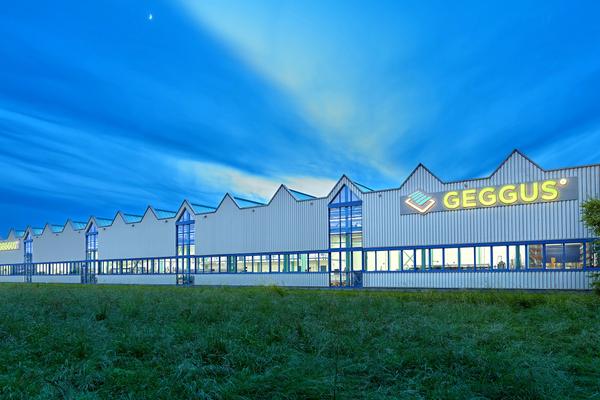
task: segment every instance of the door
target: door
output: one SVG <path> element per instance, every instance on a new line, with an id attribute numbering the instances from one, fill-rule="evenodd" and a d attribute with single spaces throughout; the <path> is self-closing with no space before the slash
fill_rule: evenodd
<path id="1" fill-rule="evenodd" d="M 94 260 L 89 260 L 82 263 L 81 270 L 81 284 L 94 284 L 97 282 L 96 277 L 98 266 L 98 261 Z"/>
<path id="2" fill-rule="evenodd" d="M 353 253 L 349 251 L 335 251 L 330 254 L 330 287 L 351 287 L 355 288 L 362 287 L 362 263 L 354 260 Z M 354 252 L 355 253 L 361 253 L 357 256 L 362 257 L 362 252 Z"/>

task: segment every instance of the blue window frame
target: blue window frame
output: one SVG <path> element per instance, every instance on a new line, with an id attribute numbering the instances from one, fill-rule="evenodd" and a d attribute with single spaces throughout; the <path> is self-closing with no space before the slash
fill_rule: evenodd
<path id="1" fill-rule="evenodd" d="M 32 263 L 33 261 L 33 241 L 31 237 L 30 233 L 27 233 L 24 239 L 24 262 L 27 263 Z"/>
<path id="2" fill-rule="evenodd" d="M 187 209 L 185 209 L 176 223 L 176 244 L 177 256 L 189 256 L 195 254 L 195 221 Z"/>
<path id="3" fill-rule="evenodd" d="M 332 249 L 340 249 L 363 248 L 362 222 L 362 202 L 355 193 L 350 190 L 345 184 L 329 205 L 329 247 Z"/>
<path id="4" fill-rule="evenodd" d="M 96 225 L 92 223 L 86 233 L 86 260 L 98 260 L 98 231 Z"/>

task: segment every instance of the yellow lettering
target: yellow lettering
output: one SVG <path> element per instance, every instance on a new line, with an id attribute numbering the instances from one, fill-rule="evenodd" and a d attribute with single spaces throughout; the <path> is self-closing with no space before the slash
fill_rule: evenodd
<path id="1" fill-rule="evenodd" d="M 542 200 L 551 201 L 551 200 L 555 200 L 559 197 L 559 193 L 557 189 L 556 188 L 557 182 L 553 180 L 547 180 L 549 181 L 544 181 L 541 186 L 542 195 L 541 196 Z"/>
<path id="2" fill-rule="evenodd" d="M 19 241 L 13 241 L 11 242 L 0 242 L 0 251 L 6 251 L 17 250 L 19 247 Z"/>
<path id="3" fill-rule="evenodd" d="M 501 187 L 499 191 L 499 195 L 498 196 L 500 201 L 505 204 L 513 204 L 517 202 L 518 198 L 515 185 L 506 185 L 502 187 Z"/>
<path id="4" fill-rule="evenodd" d="M 455 209 L 459 207 L 460 205 L 460 200 L 458 196 L 458 192 L 454 191 L 450 191 L 445 194 L 443 198 L 443 202 L 445 207 L 449 209 Z"/>
<path id="5" fill-rule="evenodd" d="M 533 202 L 537 200 L 539 195 L 539 191 L 538 182 L 534 182 L 533 184 L 532 182 L 532 193 L 528 195 L 527 184 L 520 184 L 520 196 L 522 201 L 525 202 Z"/>
<path id="6" fill-rule="evenodd" d="M 497 203 L 497 198 L 495 193 L 495 189 L 492 187 L 482 188 L 478 195 L 479 201 L 483 206 L 491 206 Z"/>
<path id="7" fill-rule="evenodd" d="M 464 190 L 462 193 L 463 207 L 476 207 L 476 200 L 475 202 L 476 196 L 476 190 L 474 189 L 467 189 L 469 190 Z"/>

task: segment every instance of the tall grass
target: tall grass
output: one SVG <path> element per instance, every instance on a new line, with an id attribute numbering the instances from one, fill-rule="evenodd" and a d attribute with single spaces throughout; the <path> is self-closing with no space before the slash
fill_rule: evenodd
<path id="1" fill-rule="evenodd" d="M 504 292 L 410 292 L 299 290 L 275 288 L 210 288 L 1 285 L 0 290 L 0 398 L 147 399 L 284 399 L 307 398 L 354 399 L 416 399 L 515 398 L 519 399 L 600 398 L 600 297 L 588 294 L 561 293 L 539 294 Z"/>

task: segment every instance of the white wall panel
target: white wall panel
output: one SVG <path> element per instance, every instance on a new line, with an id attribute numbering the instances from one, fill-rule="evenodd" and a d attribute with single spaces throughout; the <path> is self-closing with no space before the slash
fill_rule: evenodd
<path id="1" fill-rule="evenodd" d="M 145 285 L 176 285 L 176 275 L 96 275 L 97 284 L 114 284 Z"/>
<path id="2" fill-rule="evenodd" d="M 67 224 L 62 233 L 53 233 L 49 226 L 45 228 L 41 236 L 34 236 L 32 241 L 33 251 L 33 262 L 71 261 L 85 260 L 85 230 L 74 231 L 70 224 Z"/>
<path id="3" fill-rule="evenodd" d="M 32 279 L 32 283 L 74 283 L 76 284 L 81 283 L 81 277 L 78 275 L 35 275 L 31 277 Z"/>
<path id="4" fill-rule="evenodd" d="M 363 273 L 363 287 L 378 288 L 434 288 L 457 289 L 549 289 L 572 290 L 590 290 L 591 280 L 589 271 L 522 271 L 520 272 L 494 272 L 426 273 Z"/>
<path id="5" fill-rule="evenodd" d="M 240 209 L 230 197 L 226 197 L 217 211 L 213 213 L 196 216 L 196 254 L 219 254 L 286 251 L 319 250 L 328 248 L 328 211 L 326 199 L 318 199 L 302 201 L 296 201 L 282 186 L 268 206 Z"/>
<path id="6" fill-rule="evenodd" d="M 328 273 L 303 273 L 289 274 L 283 273 L 271 274 L 253 273 L 251 274 L 202 274 L 194 275 L 194 285 L 241 286 L 252 286 L 271 285 L 284 286 L 307 287 L 325 287 L 329 286 Z"/>
<path id="7" fill-rule="evenodd" d="M 25 277 L 23 276 L 0 276 L 0 283 L 21 283 L 25 282 Z"/>
<path id="8" fill-rule="evenodd" d="M 147 257 L 154 257 L 171 256 L 175 255 L 175 219 L 170 219 L 158 220 L 151 212 L 147 212 L 142 221 L 135 224 L 126 224 L 119 215 L 111 226 L 104 228 L 98 228 L 98 254 L 100 259 L 140 258 Z"/>

